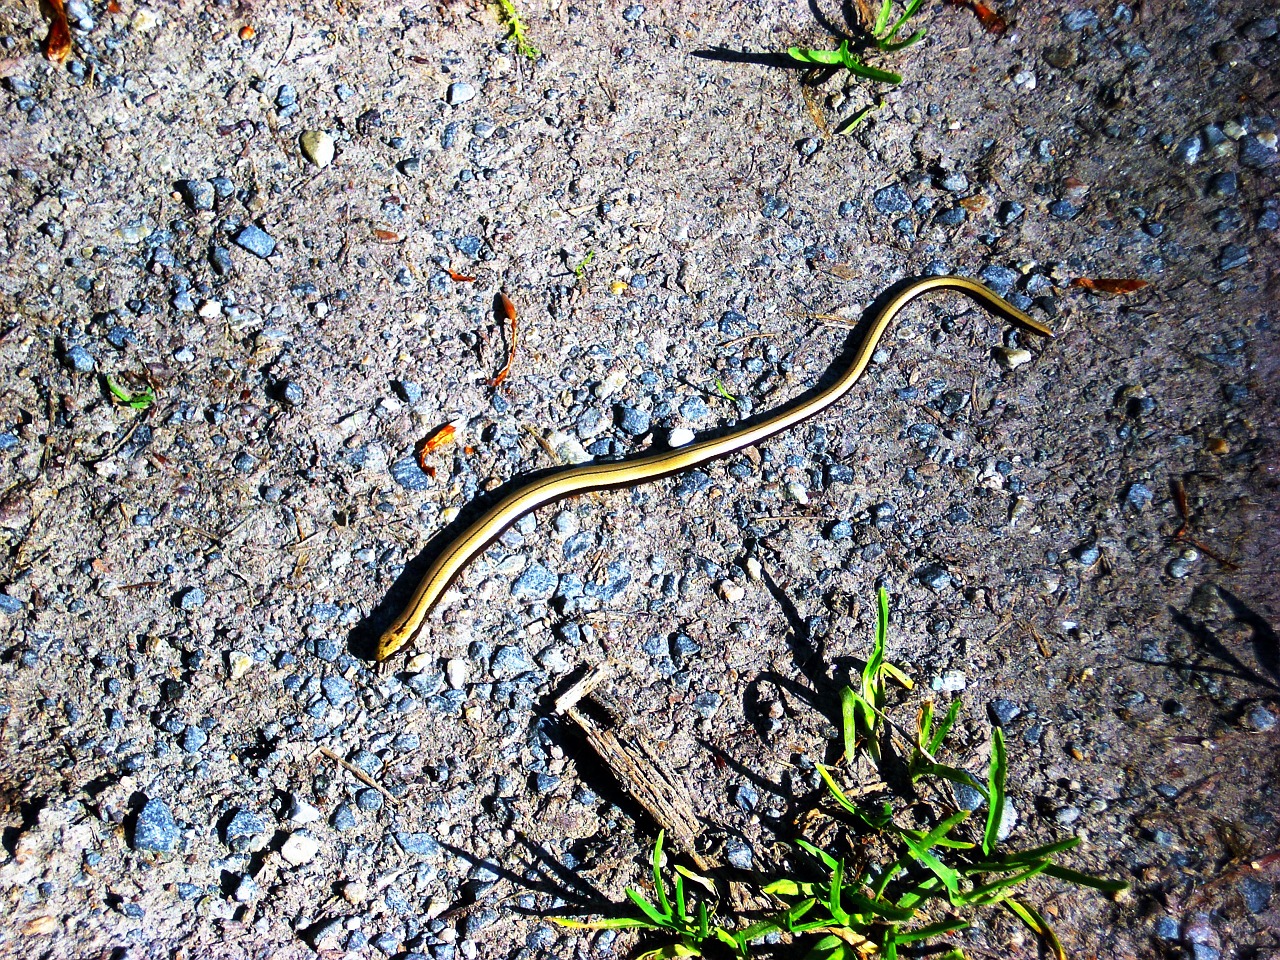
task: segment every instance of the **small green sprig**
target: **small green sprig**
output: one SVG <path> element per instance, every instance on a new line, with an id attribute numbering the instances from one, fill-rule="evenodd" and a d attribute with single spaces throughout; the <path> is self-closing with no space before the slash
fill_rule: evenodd
<path id="1" fill-rule="evenodd" d="M 541 56 L 540 51 L 529 42 L 526 32 L 527 28 L 513 0 L 497 0 L 500 9 L 501 15 L 509 30 L 508 39 L 512 41 L 515 45 L 517 53 L 535 61 Z"/>

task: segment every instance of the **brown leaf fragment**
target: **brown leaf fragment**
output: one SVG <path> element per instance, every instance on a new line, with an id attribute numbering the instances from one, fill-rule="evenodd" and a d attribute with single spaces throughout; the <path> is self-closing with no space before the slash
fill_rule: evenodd
<path id="1" fill-rule="evenodd" d="M 508 350 L 507 362 L 495 377 L 489 381 L 490 386 L 495 388 L 501 385 L 509 375 L 514 361 L 517 344 L 517 311 L 511 300 L 501 291 L 498 295 L 498 302 L 496 312 L 500 318 L 509 321 L 511 329 Z"/>
<path id="2" fill-rule="evenodd" d="M 477 277 L 462 274 L 450 268 L 445 268 L 452 280 L 459 283 L 474 282 Z"/>
<path id="3" fill-rule="evenodd" d="M 45 0 L 50 17 L 50 24 L 43 48 L 47 59 L 60 65 L 68 59 L 72 51 L 72 42 L 63 0 Z"/>
<path id="4" fill-rule="evenodd" d="M 374 228 L 372 232 L 375 239 L 379 242 L 393 244 L 402 242 L 404 237 L 396 231 L 380 228 Z"/>
<path id="5" fill-rule="evenodd" d="M 961 207 L 971 212 L 978 213 L 986 209 L 990 202 L 989 198 L 980 194 L 976 194 L 971 196 L 961 198 L 958 202 Z"/>
<path id="6" fill-rule="evenodd" d="M 979 0 L 946 0 L 951 5 L 967 8 L 974 13 L 982 27 L 992 34 L 1001 35 L 1007 30 L 1008 25 L 1005 19 L 991 7 Z"/>
<path id="7" fill-rule="evenodd" d="M 417 453 L 419 465 L 425 472 L 434 477 L 434 468 L 430 468 L 426 462 L 426 457 L 455 441 L 456 435 L 456 429 L 453 424 L 446 424 L 424 439 L 418 445 Z"/>
<path id="8" fill-rule="evenodd" d="M 1133 293 L 1146 287 L 1150 284 L 1144 280 L 1133 278 L 1077 278 L 1071 282 L 1070 286 L 1092 292 L 1122 295 Z"/>

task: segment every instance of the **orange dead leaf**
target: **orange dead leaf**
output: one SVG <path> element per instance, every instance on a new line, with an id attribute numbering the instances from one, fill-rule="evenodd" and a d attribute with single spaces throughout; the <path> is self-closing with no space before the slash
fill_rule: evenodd
<path id="1" fill-rule="evenodd" d="M 253 39 L 256 34 L 255 28 L 251 25 L 246 24 L 238 32 L 239 39 L 246 41 Z"/>
<path id="2" fill-rule="evenodd" d="M 1146 287 L 1150 284 L 1144 280 L 1132 278 L 1077 278 L 1071 282 L 1070 286 L 1092 292 L 1122 295 L 1133 293 Z"/>
<path id="3" fill-rule="evenodd" d="M 499 306 L 498 313 L 500 317 L 510 322 L 511 328 L 507 361 L 503 368 L 490 382 L 490 386 L 497 387 L 501 385 L 509 375 L 515 356 L 517 341 L 517 311 L 511 300 L 503 293 L 499 293 Z"/>
<path id="4" fill-rule="evenodd" d="M 1001 36 L 1007 29 L 1007 23 L 1003 17 L 992 8 L 979 0 L 947 0 L 951 5 L 967 8 L 973 12 L 984 29 L 993 34 Z"/>
<path id="5" fill-rule="evenodd" d="M 111 14 L 118 14 L 122 12 L 122 8 L 116 0 L 109 0 L 107 7 L 108 12 Z"/>
<path id="6" fill-rule="evenodd" d="M 418 443 L 417 454 L 419 465 L 429 476 L 434 476 L 434 468 L 429 466 L 425 461 L 427 456 L 454 442 L 456 435 L 456 428 L 451 424 L 446 424 Z"/>
<path id="7" fill-rule="evenodd" d="M 373 234 L 375 239 L 383 243 L 398 243 L 403 240 L 403 236 L 395 231 L 379 228 L 373 228 Z"/>
<path id="8" fill-rule="evenodd" d="M 446 271 L 455 282 L 474 282 L 476 278 L 474 276 L 470 276 L 459 273 L 450 268 L 446 268 Z"/>
<path id="9" fill-rule="evenodd" d="M 958 202 L 960 206 L 969 211 L 977 213 L 983 211 L 989 204 L 989 199 L 981 194 L 961 198 Z"/>
<path id="10" fill-rule="evenodd" d="M 72 51 L 72 42 L 63 0 L 47 0 L 51 18 L 49 30 L 44 42 L 44 52 L 48 60 L 61 65 L 68 59 Z"/>

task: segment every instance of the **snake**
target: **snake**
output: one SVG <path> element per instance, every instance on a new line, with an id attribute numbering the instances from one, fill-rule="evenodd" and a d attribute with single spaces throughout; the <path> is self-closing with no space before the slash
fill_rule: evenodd
<path id="1" fill-rule="evenodd" d="M 519 482 L 445 545 L 434 557 L 405 608 L 378 639 L 374 658 L 384 662 L 414 640 L 431 610 L 462 571 L 505 531 L 527 513 L 569 497 L 591 491 L 630 487 L 691 469 L 760 443 L 822 412 L 842 399 L 863 375 L 885 331 L 906 306 L 923 295 L 938 291 L 962 293 L 997 317 L 1034 334 L 1051 338 L 1054 332 L 978 281 L 958 276 L 946 275 L 914 278 L 893 286 L 872 309 L 862 337 L 847 353 L 847 363 L 828 384 L 803 401 L 787 406 L 733 431 L 684 445 L 656 450 L 625 459 L 585 463 L 553 469 Z"/>

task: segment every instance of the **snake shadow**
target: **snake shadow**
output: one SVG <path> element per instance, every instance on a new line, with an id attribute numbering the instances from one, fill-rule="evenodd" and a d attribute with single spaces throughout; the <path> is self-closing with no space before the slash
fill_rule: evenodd
<path id="1" fill-rule="evenodd" d="M 446 547 L 489 509 L 509 495 L 544 478 L 573 470 L 574 466 L 558 466 L 534 471 L 517 476 L 468 503 L 455 519 L 431 537 L 417 555 L 408 560 L 383 597 L 369 613 L 355 624 L 348 634 L 348 649 L 353 656 L 372 661 L 380 637 L 403 610 L 432 563 Z M 846 369 L 883 306 L 901 291 L 921 278 L 907 277 L 888 287 L 868 306 L 842 346 L 840 354 L 819 380 L 785 405 L 752 416 L 729 426 L 701 433 L 695 440 L 711 439 L 754 426 L 793 409 L 803 406 L 824 389 Z M 821 662 L 819 651 L 811 651 L 800 656 L 806 666 Z M 683 471 L 671 471 L 647 477 L 647 483 Z M 504 528 L 493 536 L 486 545 L 490 545 L 509 528 Z M 617 484 L 621 488 L 633 484 Z"/>

